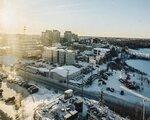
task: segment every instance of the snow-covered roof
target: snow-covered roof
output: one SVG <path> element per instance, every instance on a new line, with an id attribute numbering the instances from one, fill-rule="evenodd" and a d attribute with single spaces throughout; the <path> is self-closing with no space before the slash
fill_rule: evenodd
<path id="1" fill-rule="evenodd" d="M 54 72 L 64 77 L 67 77 L 67 71 L 69 76 L 70 75 L 71 75 L 75 73 L 80 71 L 80 69 L 74 66 L 60 66 L 62 67 L 58 67 L 50 71 L 53 72 Z"/>
<path id="2" fill-rule="evenodd" d="M 48 72 L 50 71 L 46 68 L 41 68 L 43 67 L 37 69 L 41 72 Z"/>
<path id="3" fill-rule="evenodd" d="M 105 52 L 110 51 L 110 49 L 104 48 L 94 48 L 94 50 L 101 51 L 101 52 Z"/>
<path id="4" fill-rule="evenodd" d="M 51 50 L 56 50 L 58 48 L 56 47 L 48 47 L 44 46 L 44 49 Z"/>
<path id="5" fill-rule="evenodd" d="M 42 67 L 38 67 L 30 66 L 26 66 L 29 68 L 35 69 L 40 71 L 41 72 L 49 72 L 49 69 Z"/>

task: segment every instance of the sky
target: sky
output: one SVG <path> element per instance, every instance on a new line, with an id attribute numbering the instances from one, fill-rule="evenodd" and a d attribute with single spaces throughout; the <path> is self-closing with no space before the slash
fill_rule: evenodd
<path id="1" fill-rule="evenodd" d="M 139 37 L 150 38 L 150 0 L 0 0 L 0 33 L 23 33 L 24 25 L 27 28 L 26 33 L 29 34 L 39 34 L 47 29 L 58 29 L 62 35 L 64 31 L 69 30 L 80 35 L 98 36 L 115 37 Z"/>

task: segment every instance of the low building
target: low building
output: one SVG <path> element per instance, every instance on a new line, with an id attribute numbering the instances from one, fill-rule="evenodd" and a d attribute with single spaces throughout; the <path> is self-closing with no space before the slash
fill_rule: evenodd
<path id="1" fill-rule="evenodd" d="M 94 54 L 97 55 L 102 55 L 103 56 L 106 52 L 110 51 L 110 49 L 104 48 L 94 48 L 93 51 Z"/>
<path id="2" fill-rule="evenodd" d="M 41 75 L 45 77 L 49 77 L 49 69 L 42 67 L 41 67 L 27 66 L 26 69 L 26 71 L 30 73 L 35 74 Z"/>
<path id="3" fill-rule="evenodd" d="M 50 71 L 50 77 L 57 80 L 62 81 L 66 81 L 67 79 L 68 76 L 68 79 L 72 79 L 78 76 L 79 74 L 80 76 L 81 71 L 82 70 L 73 66 L 60 66 L 62 67 L 58 67 Z"/>

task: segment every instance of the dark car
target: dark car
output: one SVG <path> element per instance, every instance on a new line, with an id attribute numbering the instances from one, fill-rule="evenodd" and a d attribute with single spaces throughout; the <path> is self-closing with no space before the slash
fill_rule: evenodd
<path id="1" fill-rule="evenodd" d="M 119 80 L 121 83 L 125 83 L 125 79 L 120 78 Z"/>
<path id="2" fill-rule="evenodd" d="M 37 86 L 33 85 L 32 85 L 28 88 L 28 92 L 31 94 L 38 92 L 38 90 L 39 90 Z"/>
<path id="3" fill-rule="evenodd" d="M 108 80 L 108 75 L 104 73 L 104 75 L 103 73 L 101 77 L 106 80 Z"/>
<path id="4" fill-rule="evenodd" d="M 116 91 L 114 89 L 114 88 L 107 87 L 106 90 L 112 92 Z"/>
<path id="5" fill-rule="evenodd" d="M 37 93 L 39 89 L 36 87 L 32 87 L 28 89 L 28 92 L 31 94 Z"/>

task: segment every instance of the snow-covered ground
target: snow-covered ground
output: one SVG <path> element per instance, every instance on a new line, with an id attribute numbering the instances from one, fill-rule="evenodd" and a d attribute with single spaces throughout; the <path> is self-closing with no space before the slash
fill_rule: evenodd
<path id="1" fill-rule="evenodd" d="M 141 48 L 137 50 L 144 53 L 146 53 L 150 54 L 150 48 Z"/>
<path id="2" fill-rule="evenodd" d="M 31 120 L 33 119 L 34 111 L 37 106 L 42 103 L 46 103 L 47 104 L 51 102 L 56 99 L 56 97 L 60 96 L 60 93 L 56 93 L 52 90 L 49 90 L 42 86 L 39 86 L 39 92 L 35 94 L 31 95 L 30 95 L 27 97 L 22 101 L 23 109 L 24 116 L 24 120 Z"/>
<path id="3" fill-rule="evenodd" d="M 134 68 L 139 70 L 145 73 L 150 75 L 150 61 L 145 60 L 141 60 L 137 59 L 139 60 L 127 60 L 126 62 L 129 66 L 134 67 Z"/>
<path id="4" fill-rule="evenodd" d="M 142 99 L 137 97 L 130 93 L 126 91 L 124 91 L 125 93 L 125 95 L 120 95 L 121 90 L 124 90 L 120 87 L 123 86 L 124 86 L 119 80 L 119 78 L 126 78 L 126 76 L 125 71 L 112 71 L 113 75 L 109 76 L 107 82 L 106 80 L 107 84 L 105 85 L 99 85 L 98 79 L 94 80 L 92 84 L 93 85 L 87 86 L 86 87 L 85 85 L 84 90 L 87 91 L 95 93 L 94 92 L 100 93 L 102 89 L 103 90 L 105 94 L 106 93 L 113 96 L 120 99 L 118 99 L 118 100 L 122 100 L 126 101 L 130 103 L 142 105 L 143 103 L 142 104 Z M 140 87 L 145 89 L 142 90 L 140 91 L 134 91 L 136 92 L 150 98 L 150 93 L 149 95 L 150 88 L 150 84 L 149 84 L 145 81 L 144 83 L 143 81 L 143 86 Z M 136 73 L 129 73 L 131 77 L 131 81 L 135 81 L 136 83 L 140 85 L 141 83 L 141 75 Z M 106 69 L 106 64 L 102 64 L 104 65 L 100 65 L 100 67 L 93 71 L 93 74 L 97 73 L 98 70 Z M 107 87 L 114 88 L 115 90 L 115 92 L 111 92 L 106 90 Z M 146 65 L 149 64 L 150 63 L 145 64 L 140 68 L 147 68 L 145 67 L 149 68 L 150 65 Z M 86 79 L 92 74 L 90 73 L 86 75 L 85 75 L 84 79 Z M 146 103 L 146 105 L 149 109 L 150 111 L 150 103 Z M 79 82 L 83 81 L 81 80 L 79 81 L 77 82 Z M 145 77 L 149 77 L 147 76 L 142 76 Z M 146 71 L 149 69 L 145 69 Z M 136 64 L 137 66 L 139 65 L 137 64 Z M 148 60 L 147 62 L 149 62 Z M 115 100 L 117 101 L 117 99 Z"/>
<path id="5" fill-rule="evenodd" d="M 0 101 L 0 109 L 7 113 L 8 115 L 9 116 L 15 120 L 16 115 L 19 114 L 21 115 L 19 116 L 22 116 L 24 120 L 32 120 L 33 118 L 34 110 L 39 104 L 44 103 L 48 103 L 54 100 L 56 100 L 54 99 L 60 95 L 60 93 L 55 93 L 54 90 L 49 90 L 44 87 L 45 86 L 38 85 L 39 89 L 40 90 L 36 93 L 28 96 L 24 98 L 22 98 L 22 103 L 21 101 L 22 107 L 18 110 L 19 111 L 15 110 L 15 106 L 13 105 L 6 105 L 4 101 Z M 20 95 L 20 94 L 16 92 L 16 91 L 12 89 L 7 86 L 6 82 L 2 82 L 2 87 L 1 87 L 4 91 L 3 90 L 3 95 L 4 99 L 8 99 L 7 98 L 15 96 L 16 99 L 19 99 Z M 19 87 L 18 88 L 19 90 Z"/>
<path id="6" fill-rule="evenodd" d="M 17 61 L 17 58 L 11 55 L 3 55 L 5 56 L 0 56 L 0 63 L 5 65 L 8 66 L 12 65 L 13 64 Z"/>
<path id="7" fill-rule="evenodd" d="M 14 119 L 15 119 L 15 115 L 17 114 L 17 111 L 16 111 L 14 106 L 12 105 L 6 105 L 4 101 L 0 101 L 0 109 L 7 113 L 8 115 L 9 116 Z M 8 99 L 7 98 L 15 96 L 17 98 L 20 96 L 18 95 L 17 94 L 14 90 L 7 87 L 6 83 L 2 83 L 1 89 L 2 87 L 3 91 L 3 95 L 4 99 Z"/>

